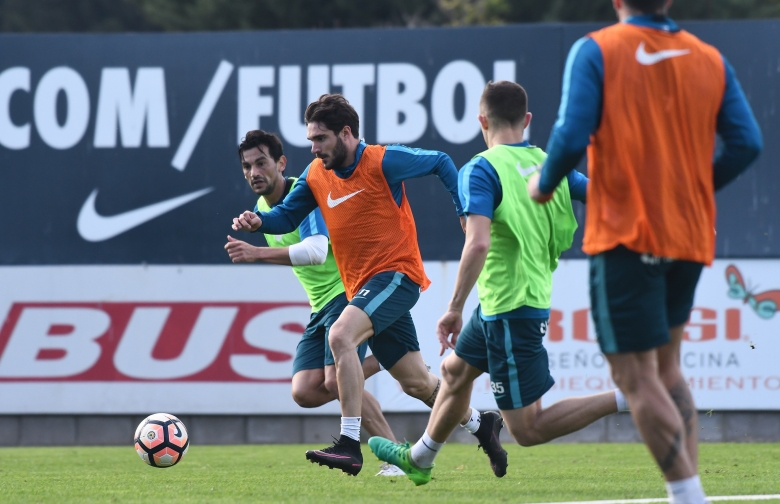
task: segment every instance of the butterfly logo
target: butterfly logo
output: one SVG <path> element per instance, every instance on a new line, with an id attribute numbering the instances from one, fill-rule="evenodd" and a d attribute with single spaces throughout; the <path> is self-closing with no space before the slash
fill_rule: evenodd
<path id="1" fill-rule="evenodd" d="M 749 304 L 758 315 L 760 317 L 764 319 L 771 319 L 780 307 L 780 290 L 772 290 L 755 294 L 747 287 L 743 278 L 737 267 L 733 265 L 729 265 L 726 269 L 726 279 L 729 286 L 728 296 L 733 299 L 741 299 L 744 303 Z"/>

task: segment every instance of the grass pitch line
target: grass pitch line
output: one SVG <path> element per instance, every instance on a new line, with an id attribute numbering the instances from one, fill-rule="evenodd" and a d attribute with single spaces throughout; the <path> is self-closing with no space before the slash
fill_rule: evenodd
<path id="1" fill-rule="evenodd" d="M 587 501 L 577 501 L 550 503 L 543 504 L 644 504 L 670 502 L 668 498 L 656 498 L 634 499 Z M 767 495 L 752 495 L 730 496 L 707 496 L 707 499 L 712 502 L 717 501 L 748 501 L 771 500 L 780 500 L 780 494 L 769 494 Z"/>

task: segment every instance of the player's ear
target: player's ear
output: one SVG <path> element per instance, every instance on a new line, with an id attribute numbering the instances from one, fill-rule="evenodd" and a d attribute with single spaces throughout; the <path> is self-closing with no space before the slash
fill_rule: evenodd
<path id="1" fill-rule="evenodd" d="M 526 130 L 529 126 L 531 122 L 532 118 L 532 113 L 528 112 L 527 112 L 525 118 L 524 117 L 524 122 L 523 126 Z"/>
<path id="2" fill-rule="evenodd" d="M 280 173 L 284 171 L 285 170 L 287 161 L 286 156 L 282 155 L 279 159 L 277 163 L 277 167 Z"/>
<path id="3" fill-rule="evenodd" d="M 482 129 L 484 130 L 488 130 L 488 124 L 489 126 L 488 120 L 486 116 L 482 114 L 478 114 L 478 120 L 480 123 Z"/>

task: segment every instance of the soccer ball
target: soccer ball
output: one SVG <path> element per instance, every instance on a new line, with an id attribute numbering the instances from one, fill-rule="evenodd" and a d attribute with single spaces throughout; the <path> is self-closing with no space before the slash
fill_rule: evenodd
<path id="1" fill-rule="evenodd" d="M 156 413 L 145 418 L 137 427 L 134 437 L 134 448 L 143 461 L 154 467 L 163 468 L 170 467 L 178 463 L 187 452 L 189 444 L 188 434 L 184 425 L 176 416 L 164 413 Z"/>

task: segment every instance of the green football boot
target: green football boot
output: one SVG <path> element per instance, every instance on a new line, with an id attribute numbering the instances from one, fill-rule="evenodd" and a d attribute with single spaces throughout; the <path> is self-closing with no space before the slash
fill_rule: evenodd
<path id="1" fill-rule="evenodd" d="M 375 436 L 370 438 L 368 442 L 369 446 L 372 451 L 379 459 L 396 466 L 401 469 L 414 484 L 418 486 L 428 483 L 431 479 L 431 468 L 422 468 L 418 467 L 412 462 L 411 455 L 411 448 L 409 443 L 395 443 L 387 439 Z"/>

